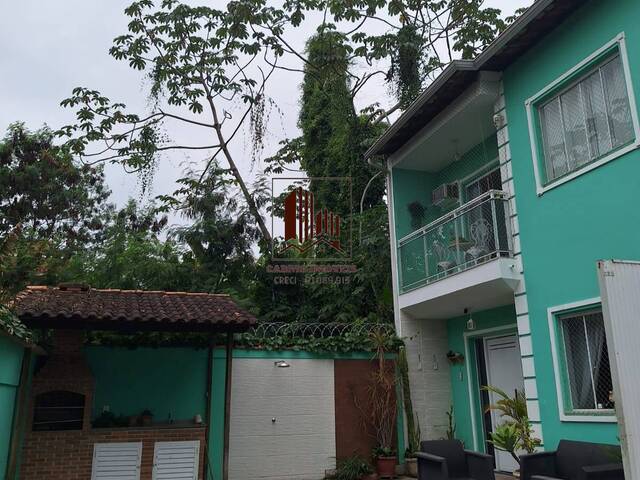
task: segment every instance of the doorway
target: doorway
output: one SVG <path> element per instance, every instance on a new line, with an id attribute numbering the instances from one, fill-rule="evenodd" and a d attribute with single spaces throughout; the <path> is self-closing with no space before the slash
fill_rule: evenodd
<path id="1" fill-rule="evenodd" d="M 486 384 L 499 388 L 511 396 L 515 394 L 515 390 L 524 391 L 524 384 L 518 338 L 516 334 L 496 337 L 484 337 L 483 342 L 484 350 L 479 359 L 485 365 L 479 365 L 479 371 L 486 375 Z M 495 458 L 496 470 L 510 472 L 518 468 L 517 463 L 508 452 L 493 449 L 493 454 Z M 497 411 L 489 411 L 485 417 L 485 436 L 488 438 L 488 434 L 505 421 Z M 489 404 L 495 404 L 500 398 L 491 392 L 482 392 L 481 397 Z"/>

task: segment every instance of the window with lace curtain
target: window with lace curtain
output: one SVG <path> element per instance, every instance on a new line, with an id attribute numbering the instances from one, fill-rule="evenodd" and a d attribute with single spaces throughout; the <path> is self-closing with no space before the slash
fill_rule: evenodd
<path id="1" fill-rule="evenodd" d="M 640 126 L 628 62 L 628 57 L 624 32 L 620 34 L 525 101 L 536 184 L 536 190 L 539 195 L 640 147 Z"/>
<path id="2" fill-rule="evenodd" d="M 547 182 L 552 181 L 578 169 L 633 141 L 635 137 L 629 100 L 622 62 L 619 52 L 594 68 L 585 76 L 542 105 L 538 107 L 543 146 L 545 178 Z"/>
<path id="3" fill-rule="evenodd" d="M 564 378 L 564 409 L 566 413 L 592 411 L 596 413 L 611 413 L 614 407 L 612 389 L 612 380 L 602 313 L 600 309 L 558 316 L 559 328 L 563 353 L 562 358 Z"/>

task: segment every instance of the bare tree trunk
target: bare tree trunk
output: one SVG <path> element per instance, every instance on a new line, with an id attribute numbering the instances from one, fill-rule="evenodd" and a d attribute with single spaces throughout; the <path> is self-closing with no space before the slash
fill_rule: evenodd
<path id="1" fill-rule="evenodd" d="M 244 180 L 241 175 L 232 156 L 229 151 L 228 146 L 223 134 L 221 125 L 219 121 L 218 114 L 209 90 L 207 88 L 207 99 L 213 116 L 214 126 L 220 147 L 228 163 L 232 173 L 238 184 L 246 200 L 250 212 L 254 217 L 263 238 L 269 249 L 271 241 L 271 235 L 262 216 L 259 211 L 253 197 L 249 191 Z"/>

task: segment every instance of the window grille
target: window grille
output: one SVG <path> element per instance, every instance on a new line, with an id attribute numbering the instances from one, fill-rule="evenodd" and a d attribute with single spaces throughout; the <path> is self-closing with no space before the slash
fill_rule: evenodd
<path id="1" fill-rule="evenodd" d="M 51 391 L 36 395 L 34 407 L 33 431 L 60 430 L 81 430 L 83 426 L 83 419 L 85 403 L 85 396 L 78 393 L 66 391 Z"/>
<path id="2" fill-rule="evenodd" d="M 601 311 L 591 311 L 583 313 L 567 315 L 559 318 L 565 354 L 565 363 L 567 378 L 568 393 L 572 410 L 612 410 L 614 406 L 612 395 L 612 381 L 603 319 Z"/>
<path id="3" fill-rule="evenodd" d="M 540 118 L 546 177 L 548 182 L 561 177 L 594 161 L 634 140 L 634 130 L 622 62 L 619 53 L 600 65 L 583 78 L 540 106 L 538 110 Z"/>

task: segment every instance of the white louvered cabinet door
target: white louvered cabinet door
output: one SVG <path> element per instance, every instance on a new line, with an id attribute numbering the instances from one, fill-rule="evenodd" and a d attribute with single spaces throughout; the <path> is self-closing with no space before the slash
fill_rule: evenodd
<path id="1" fill-rule="evenodd" d="M 179 441 L 177 442 L 156 442 L 154 449 L 153 480 L 198 480 L 199 455 L 200 441 Z"/>
<path id="2" fill-rule="evenodd" d="M 140 480 L 140 473 L 142 446 L 142 442 L 127 442 L 125 443 L 95 443 L 94 448 L 92 467 L 92 480 Z"/>

